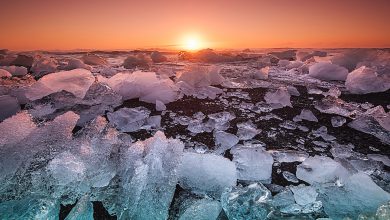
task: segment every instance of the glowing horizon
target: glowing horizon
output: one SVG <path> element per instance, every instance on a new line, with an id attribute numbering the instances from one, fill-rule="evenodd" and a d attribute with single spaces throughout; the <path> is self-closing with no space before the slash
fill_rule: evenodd
<path id="1" fill-rule="evenodd" d="M 352 0 L 338 1 L 334 0 L 320 1 L 299 0 L 295 1 L 281 0 L 270 1 L 256 0 L 237 1 L 231 2 L 219 0 L 210 2 L 201 0 L 195 1 L 152 1 L 134 2 L 119 0 L 110 2 L 89 0 L 81 1 L 71 0 L 67 1 L 49 0 L 32 1 L 26 0 L 15 0 L 13 1 L 3 1 L 0 10 L 0 22 L 2 29 L 0 36 L 0 48 L 15 50 L 62 50 L 91 49 L 104 50 L 146 48 L 189 49 L 194 50 L 206 48 L 224 49 L 259 48 L 338 48 L 361 47 L 390 47 L 390 29 L 387 24 L 390 19 L 390 2 L 386 0 Z"/>

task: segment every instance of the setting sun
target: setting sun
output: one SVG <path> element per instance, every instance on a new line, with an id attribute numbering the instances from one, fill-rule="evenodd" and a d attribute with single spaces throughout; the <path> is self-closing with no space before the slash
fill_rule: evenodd
<path id="1" fill-rule="evenodd" d="M 200 46 L 200 42 L 197 38 L 193 37 L 192 37 L 187 39 L 184 45 L 184 48 L 188 50 L 196 50 L 200 49 L 201 45 Z"/>

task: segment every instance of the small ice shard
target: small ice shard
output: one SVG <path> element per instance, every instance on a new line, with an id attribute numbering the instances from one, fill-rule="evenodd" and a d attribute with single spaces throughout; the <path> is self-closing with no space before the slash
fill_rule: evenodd
<path id="1" fill-rule="evenodd" d="M 273 207 L 270 203 L 272 196 L 270 191 L 264 186 L 260 183 L 254 183 L 244 187 L 240 185 L 232 187 L 224 192 L 221 199 L 222 206 L 228 218 L 231 219 L 241 220 L 252 219 L 264 220 L 267 219 L 268 215 L 273 211 Z"/>
<path id="2" fill-rule="evenodd" d="M 328 92 L 322 94 L 326 96 L 331 96 L 335 98 L 338 98 L 341 94 L 341 90 L 340 92 L 339 88 L 335 87 L 333 87 L 329 89 Z"/>
<path id="3" fill-rule="evenodd" d="M 191 120 L 188 124 L 187 130 L 189 130 L 191 132 L 196 134 L 205 132 L 205 125 L 201 122 L 203 121 L 197 120 Z"/>
<path id="4" fill-rule="evenodd" d="M 153 51 L 150 56 L 153 62 L 156 63 L 166 62 L 168 60 L 166 56 L 164 56 L 161 52 L 157 51 Z"/>
<path id="5" fill-rule="evenodd" d="M 275 160 L 281 163 L 284 162 L 288 163 L 295 162 L 302 162 L 309 157 L 309 154 L 305 152 L 291 151 L 283 151 L 271 150 L 273 151 L 269 151 Z"/>
<path id="6" fill-rule="evenodd" d="M 123 132 L 133 132 L 139 130 L 145 123 L 150 114 L 149 110 L 143 107 L 137 107 L 135 108 L 122 108 L 112 113 L 109 112 L 107 115 L 109 121 L 115 125 L 117 129 Z"/>
<path id="7" fill-rule="evenodd" d="M 210 154 L 199 154 L 190 152 L 186 152 L 183 157 L 181 166 L 179 174 L 179 182 L 180 186 L 193 192 L 199 194 L 206 194 L 218 198 L 224 190 L 225 188 L 235 186 L 236 184 L 237 177 L 235 164 L 229 160 L 221 156 Z"/>
<path id="8" fill-rule="evenodd" d="M 344 102 L 343 100 L 328 96 L 328 97 L 323 98 L 320 102 L 315 102 L 315 108 L 321 112 L 323 113 L 340 115 L 346 117 L 350 117 L 358 113 L 357 106 L 349 103 Z"/>
<path id="9" fill-rule="evenodd" d="M 282 174 L 285 179 L 290 182 L 294 183 L 298 183 L 299 181 L 299 179 L 292 173 L 288 171 L 283 171 Z"/>
<path id="10" fill-rule="evenodd" d="M 281 107 L 285 107 L 287 106 L 292 107 L 290 100 L 291 95 L 288 93 L 287 88 L 283 87 L 280 87 L 277 91 L 273 92 L 268 92 L 266 93 L 264 98 L 267 104 L 277 104 L 283 106 Z"/>
<path id="11" fill-rule="evenodd" d="M 280 127 L 290 130 L 294 130 L 297 129 L 298 125 L 297 123 L 287 120 L 287 121 L 282 122 L 284 123 L 279 124 Z"/>
<path id="12" fill-rule="evenodd" d="M 302 109 L 301 113 L 300 114 L 300 115 L 295 116 L 293 119 L 294 122 L 298 122 L 304 120 L 315 122 L 318 122 L 318 120 L 314 114 L 313 115 L 312 111 L 306 109 Z"/>
<path id="13" fill-rule="evenodd" d="M 269 67 L 265 67 L 263 68 L 259 69 L 261 70 L 256 70 L 250 73 L 251 76 L 255 79 L 263 80 L 268 79 L 269 69 Z"/>
<path id="14" fill-rule="evenodd" d="M 318 194 L 315 188 L 311 186 L 300 185 L 298 186 L 294 186 L 290 188 L 294 195 L 294 200 L 295 198 L 296 203 L 302 206 L 309 205 L 307 204 L 313 203 L 316 201 Z"/>
<path id="15" fill-rule="evenodd" d="M 287 86 L 287 89 L 290 95 L 295 96 L 300 96 L 300 92 L 298 91 L 296 87 L 292 86 Z"/>
<path id="16" fill-rule="evenodd" d="M 353 71 L 349 74 L 345 83 L 346 87 L 351 93 L 358 94 L 363 94 L 379 92 L 383 92 L 390 89 L 390 79 L 378 74 L 375 70 L 368 67 L 363 66 Z"/>
<path id="17" fill-rule="evenodd" d="M 35 60 L 30 70 L 32 71 L 34 76 L 37 77 L 41 77 L 50 73 L 52 73 L 56 71 L 58 66 L 56 60 L 52 59 L 53 58 L 42 57 L 42 58 Z"/>
<path id="18" fill-rule="evenodd" d="M 156 111 L 165 111 L 166 109 L 166 107 L 164 103 L 158 100 L 156 100 L 156 105 L 155 103 L 156 107 Z"/>
<path id="19" fill-rule="evenodd" d="M 156 115 L 154 116 L 150 116 L 150 117 L 146 119 L 146 123 L 141 127 L 144 129 L 148 129 L 146 130 L 153 129 L 157 129 L 161 127 L 161 115 Z"/>
<path id="20" fill-rule="evenodd" d="M 70 60 L 69 58 L 67 65 L 62 68 L 65 70 L 81 69 L 92 70 L 92 67 L 84 63 L 82 63 L 84 62 L 78 59 L 72 58 Z"/>
<path id="21" fill-rule="evenodd" d="M 125 59 L 123 63 L 123 67 L 127 69 L 135 69 L 133 68 L 148 69 L 149 67 L 149 60 L 146 56 L 142 54 L 138 54 L 137 56 L 129 56 Z"/>
<path id="22" fill-rule="evenodd" d="M 121 178 L 118 195 L 118 200 L 117 215 L 118 219 L 167 219 L 170 205 L 178 182 L 180 165 L 182 160 L 184 144 L 178 140 L 174 139 L 167 139 L 162 131 L 157 131 L 153 137 L 143 141 L 139 141 L 130 146 L 123 154 L 120 165 L 120 170 L 119 175 Z M 191 172 L 194 170 L 192 163 L 188 171 Z"/>
<path id="23" fill-rule="evenodd" d="M 341 187 L 335 185 L 325 186 L 320 190 L 320 200 L 322 201 L 325 212 L 331 219 L 342 219 L 346 218 L 357 219 L 358 215 L 363 213 L 366 214 L 374 214 L 380 205 L 390 200 L 390 194 L 381 188 L 366 174 L 362 172 L 358 172 L 346 179 L 345 184 Z"/>
<path id="24" fill-rule="evenodd" d="M 238 132 L 237 130 L 237 135 L 240 140 L 249 140 L 253 138 L 262 131 L 256 128 L 258 127 L 250 121 L 246 121 L 248 122 L 239 123 L 237 124 Z"/>
<path id="25" fill-rule="evenodd" d="M 327 62 L 319 62 L 309 67 L 309 76 L 322 80 L 329 80 L 329 81 L 333 80 L 337 80 L 344 81 L 347 79 L 348 71 L 346 68 Z"/>
<path id="26" fill-rule="evenodd" d="M 178 220 L 216 220 L 218 217 L 222 209 L 220 202 L 206 198 L 199 200 L 190 205 L 179 218 Z"/>
<path id="27" fill-rule="evenodd" d="M 370 134 L 376 137 L 386 143 L 390 143 L 390 114 L 385 112 L 382 106 L 378 106 L 367 110 L 347 125 L 352 128 L 365 133 Z"/>
<path id="28" fill-rule="evenodd" d="M 2 121 L 7 118 L 11 117 L 11 116 L 16 114 L 20 109 L 20 106 L 17 99 L 11 96 L 7 95 L 3 95 L 1 96 L 0 97 L 0 121 Z"/>
<path id="29" fill-rule="evenodd" d="M 33 101 L 41 98 L 56 92 L 63 90 L 67 91 L 73 94 L 77 97 L 82 99 L 86 94 L 88 90 L 95 80 L 94 76 L 92 75 L 90 71 L 83 69 L 76 69 L 69 71 L 63 71 L 49 74 L 44 76 L 35 83 L 31 87 L 26 95 L 28 99 Z"/>
<path id="30" fill-rule="evenodd" d="M 327 183 L 331 182 L 333 183 L 337 181 L 343 182 L 350 176 L 350 172 L 339 163 L 328 157 L 320 156 L 313 156 L 315 157 L 310 157 L 297 166 L 297 170 L 296 174 L 297 178 L 311 184 L 318 183 Z"/>
<path id="31" fill-rule="evenodd" d="M 237 168 L 237 172 L 238 179 L 243 180 L 259 181 L 263 181 L 267 182 L 270 181 L 271 176 L 272 172 L 273 158 L 264 148 L 255 144 L 253 145 L 248 144 L 246 145 L 238 145 L 230 150 L 233 156 L 233 160 L 236 164 Z"/>
<path id="32" fill-rule="evenodd" d="M 207 67 L 194 67 L 188 71 L 186 71 L 182 73 L 177 76 L 177 82 L 181 82 L 179 81 L 185 82 L 189 85 L 195 88 L 199 88 L 208 86 L 213 85 L 217 85 L 221 84 L 224 80 L 224 79 L 220 73 L 220 68 L 219 68 L 215 66 L 214 66 L 206 68 Z"/>
<path id="33" fill-rule="evenodd" d="M 1 219 L 7 220 L 10 219 L 33 219 L 58 220 L 60 211 L 60 205 L 59 201 L 57 201 L 51 198 L 47 198 L 42 196 L 33 194 L 33 195 L 17 200 L 3 201 L 5 202 L 0 203 L 0 209 Z"/>
<path id="34" fill-rule="evenodd" d="M 85 64 L 90 65 L 107 65 L 107 61 L 103 58 L 97 55 L 93 54 L 87 54 L 85 55 L 81 58 Z"/>
<path id="35" fill-rule="evenodd" d="M 3 77 L 12 77 L 12 74 L 6 70 L 2 69 L 0 69 L 0 78 Z"/>
<path id="36" fill-rule="evenodd" d="M 33 122 L 31 117 L 27 112 L 23 111 L 7 119 L 0 123 L 0 147 L 1 147 L 6 144 L 8 144 L 8 145 L 17 143 L 22 140 L 30 134 L 37 127 L 34 122 Z"/>
<path id="37" fill-rule="evenodd" d="M 226 130 L 230 127 L 230 123 L 229 122 L 234 119 L 235 119 L 235 115 L 229 112 L 217 112 L 219 113 L 215 113 L 208 115 L 208 119 L 209 118 L 211 122 L 209 123 L 213 124 L 215 129 L 218 130 Z"/>
<path id="38" fill-rule="evenodd" d="M 333 136 L 328 134 L 327 131 L 327 127 L 323 126 L 322 126 L 316 130 L 313 130 L 311 134 L 315 136 L 316 137 L 320 137 L 324 140 L 327 141 L 331 141 L 337 139 Z"/>
<path id="39" fill-rule="evenodd" d="M 172 80 L 168 79 L 161 79 L 153 72 L 146 72 L 136 71 L 131 74 L 127 73 L 118 73 L 112 77 L 108 79 L 107 84 L 116 92 L 122 96 L 124 100 L 139 98 L 139 100 L 150 103 L 155 104 L 157 99 L 158 100 L 165 104 L 176 100 L 178 96 L 177 89 Z"/>
<path id="40" fill-rule="evenodd" d="M 27 68 L 26 67 L 16 66 L 0 66 L 0 69 L 3 69 L 7 71 L 13 75 L 11 76 L 23 76 L 27 74 L 28 72 Z"/>
<path id="41" fill-rule="evenodd" d="M 214 133 L 215 139 L 215 143 L 218 148 L 217 147 L 216 153 L 218 154 L 222 154 L 227 150 L 231 148 L 236 145 L 239 141 L 238 137 L 236 135 L 232 134 L 222 131 L 217 131 Z"/>
<path id="42" fill-rule="evenodd" d="M 76 204 L 72 209 L 65 219 L 66 220 L 86 220 L 93 219 L 93 214 L 94 212 L 92 203 L 90 200 L 88 195 L 84 195 L 86 196 L 81 197 Z"/>
<path id="43" fill-rule="evenodd" d="M 339 116 L 333 116 L 331 119 L 331 123 L 333 127 L 340 127 L 346 123 L 346 118 Z"/>

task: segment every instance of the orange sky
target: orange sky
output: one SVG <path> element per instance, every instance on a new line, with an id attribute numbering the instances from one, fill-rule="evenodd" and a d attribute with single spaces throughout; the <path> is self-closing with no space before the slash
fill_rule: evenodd
<path id="1" fill-rule="evenodd" d="M 195 36 L 202 42 L 201 46 L 215 48 L 259 48 L 282 47 L 390 47 L 390 0 L 249 0 L 199 0 L 195 1 L 177 0 L 162 0 L 158 1 L 142 0 L 133 1 L 117 0 L 108 1 L 92 0 L 69 0 L 65 1 L 51 0 L 0 0 L 0 47 L 15 50 L 52 49 L 126 49 L 174 46 L 180 46 L 186 37 Z"/>

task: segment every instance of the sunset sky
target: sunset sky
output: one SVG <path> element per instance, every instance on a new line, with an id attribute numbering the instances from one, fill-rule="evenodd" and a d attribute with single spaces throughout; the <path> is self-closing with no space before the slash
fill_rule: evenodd
<path id="1" fill-rule="evenodd" d="M 285 47 L 390 47 L 390 0 L 266 0 L 203 0 L 191 1 L 177 0 L 143 1 L 115 0 L 111 1 L 89 0 L 69 0 L 65 1 L 51 0 L 0 0 L 0 48 L 7 48 L 13 50 L 27 50 L 42 49 L 49 50 L 60 49 L 64 50 L 77 49 L 112 49 L 157 48 L 181 48 L 188 41 L 196 41 L 199 47 L 222 48 L 262 48 Z"/>

